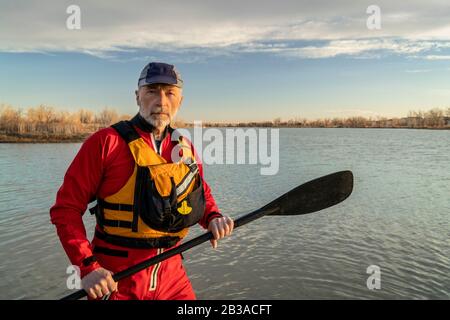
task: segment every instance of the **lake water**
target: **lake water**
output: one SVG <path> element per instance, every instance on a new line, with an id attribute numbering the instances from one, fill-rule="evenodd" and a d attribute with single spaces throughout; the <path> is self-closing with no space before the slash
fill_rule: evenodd
<path id="1" fill-rule="evenodd" d="M 185 265 L 199 299 L 450 299 L 450 244 L 449 240 L 450 204 L 450 131 L 375 129 L 280 129 L 280 167 L 277 176 L 261 176 L 259 165 L 210 165 L 205 168 L 206 178 L 223 213 L 237 217 L 260 207 L 300 184 L 325 174 L 348 169 L 353 171 L 355 178 L 354 194 L 339 205 L 308 215 L 284 217 L 265 217 L 235 230 L 233 236 L 219 243 L 218 249 L 214 250 L 207 243 L 185 252 Z M 0 299 L 57 299 L 71 292 L 66 287 L 68 260 L 60 244 L 48 213 L 67 168 L 81 144 L 0 144 Z M 381 270 L 380 289 L 368 290 L 366 283 L 368 278 L 367 267 L 377 265 Z M 84 220 L 90 236 L 94 225 L 93 217 L 86 213 Z M 195 227 L 189 238 L 201 233 L 200 227 Z"/>

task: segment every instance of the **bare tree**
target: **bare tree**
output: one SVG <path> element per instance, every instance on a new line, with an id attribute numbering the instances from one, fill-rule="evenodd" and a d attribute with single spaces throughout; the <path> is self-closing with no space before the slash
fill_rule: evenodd
<path id="1" fill-rule="evenodd" d="M 96 122 L 100 124 L 101 126 L 105 127 L 110 125 L 117 121 L 119 117 L 116 111 L 107 107 L 105 107 L 96 117 Z"/>
<path id="2" fill-rule="evenodd" d="M 94 118 L 94 114 L 92 111 L 84 109 L 80 109 L 77 113 L 78 116 L 81 123 L 84 124 L 90 124 L 94 122 L 95 116 Z"/>
<path id="3" fill-rule="evenodd" d="M 443 115 L 444 117 L 444 112 L 442 109 L 434 108 L 425 113 L 425 125 L 431 127 L 439 127 L 443 126 L 444 122 Z"/>
<path id="4" fill-rule="evenodd" d="M 278 117 L 273 120 L 273 124 L 276 126 L 279 126 L 281 123 L 281 119 L 282 118 Z"/>
<path id="5" fill-rule="evenodd" d="M 4 131 L 9 134 L 14 133 L 18 133 L 23 130 L 21 115 L 21 109 L 16 109 L 9 105 L 2 104 L 0 107 L 0 130 Z"/>

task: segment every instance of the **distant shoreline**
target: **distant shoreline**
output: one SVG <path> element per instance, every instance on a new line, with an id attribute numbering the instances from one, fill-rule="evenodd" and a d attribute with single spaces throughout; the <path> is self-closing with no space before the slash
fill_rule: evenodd
<path id="1" fill-rule="evenodd" d="M 84 141 L 90 134 L 86 134 L 73 136 L 57 137 L 58 136 L 47 137 L 43 136 L 35 137 L 30 137 L 30 135 L 21 136 L 16 134 L 12 135 L 0 134 L 0 143 L 79 143 Z"/>
<path id="2" fill-rule="evenodd" d="M 73 136 L 65 136 L 61 137 L 55 136 L 38 136 L 34 137 L 28 134 L 23 136 L 15 134 L 14 135 L 0 134 L 0 143 L 28 143 L 32 144 L 41 143 L 82 143 L 89 136 L 94 132 L 90 133 L 80 134 Z M 220 126 L 205 126 L 202 128 L 270 128 L 285 129 L 283 128 L 292 129 L 398 129 L 421 130 L 450 130 L 450 127 L 438 128 L 420 128 L 398 127 L 305 127 L 283 126 L 252 126 L 222 125 Z M 184 128 L 193 128 L 193 126 L 187 126 Z"/>
<path id="3" fill-rule="evenodd" d="M 74 112 L 62 111 L 50 106 L 42 105 L 25 110 L 8 105 L 0 104 L 0 143 L 76 143 L 83 142 L 88 136 L 97 131 L 121 120 L 129 120 L 131 115 L 120 115 L 114 110 L 107 107 L 97 113 L 84 109 L 80 109 Z M 234 121 L 226 120 L 222 122 L 210 121 L 199 122 L 202 128 L 347 128 L 370 129 L 419 129 L 446 130 L 450 129 L 450 108 L 444 109 L 435 108 L 428 111 L 410 111 L 407 117 L 389 119 L 384 117 L 368 118 L 357 116 L 342 118 L 327 118 L 310 120 L 306 118 L 297 117 L 284 121 L 279 117 L 272 120 L 254 121 Z M 174 119 L 172 126 L 176 128 L 196 128 L 197 121 L 184 121 L 180 119 Z"/>

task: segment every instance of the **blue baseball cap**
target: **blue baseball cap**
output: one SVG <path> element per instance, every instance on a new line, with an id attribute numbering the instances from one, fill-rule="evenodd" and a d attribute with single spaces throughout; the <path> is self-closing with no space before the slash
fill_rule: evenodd
<path id="1" fill-rule="evenodd" d="M 181 88 L 183 85 L 183 81 L 178 71 L 176 70 L 174 65 L 158 62 L 150 62 L 145 66 L 140 75 L 138 83 L 138 88 L 145 85 L 155 84 L 158 83 L 174 85 Z"/>

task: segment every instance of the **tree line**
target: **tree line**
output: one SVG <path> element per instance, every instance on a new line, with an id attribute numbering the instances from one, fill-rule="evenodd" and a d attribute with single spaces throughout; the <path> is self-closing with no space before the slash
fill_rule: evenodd
<path id="1" fill-rule="evenodd" d="M 445 128 L 450 128 L 450 108 L 445 109 L 441 108 L 434 108 L 427 111 L 410 111 L 406 117 L 397 118 L 377 117 L 365 117 L 359 116 L 340 118 L 306 119 L 308 118 L 297 117 L 283 121 L 280 117 L 276 118 L 271 121 L 227 123 L 209 122 L 203 125 L 207 127 L 219 127 L 223 126 L 228 127 L 282 127 L 305 128 L 434 128 L 438 129 Z"/>
<path id="2" fill-rule="evenodd" d="M 106 107 L 96 113 L 90 110 L 85 109 L 81 109 L 74 112 L 62 111 L 50 106 L 42 105 L 35 107 L 31 107 L 25 110 L 11 106 L 12 105 L 0 104 L 0 137 L 4 139 L 14 137 L 37 139 L 55 138 L 60 139 L 82 138 L 97 130 L 108 126 L 122 119 L 129 119 L 128 115 L 119 115 L 116 110 Z"/>
<path id="3" fill-rule="evenodd" d="M 42 105 L 26 109 L 16 108 L 10 105 L 0 104 L 0 141 L 50 141 L 81 140 L 90 134 L 102 128 L 107 127 L 118 121 L 132 118 L 128 115 L 120 115 L 116 110 L 106 107 L 97 113 L 86 109 L 80 109 L 74 112 L 62 111 L 50 106 Z M 280 117 L 270 121 L 226 123 L 208 122 L 202 124 L 206 127 L 266 127 L 345 128 L 444 128 L 450 129 L 450 108 L 435 108 L 427 111 L 410 111 L 406 117 L 398 118 L 387 118 L 383 117 L 369 118 L 359 116 L 355 117 L 339 118 L 310 119 L 299 117 L 283 121 Z M 176 127 L 192 127 L 193 123 L 177 120 L 172 124 Z"/>

